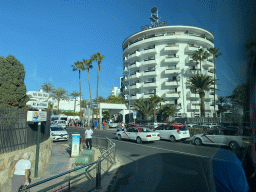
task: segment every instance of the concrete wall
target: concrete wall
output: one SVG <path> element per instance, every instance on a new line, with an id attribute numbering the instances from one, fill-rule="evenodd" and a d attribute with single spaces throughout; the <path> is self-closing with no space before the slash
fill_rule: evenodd
<path id="1" fill-rule="evenodd" d="M 31 175 L 30 177 L 33 183 L 34 174 L 35 170 L 35 163 L 36 145 L 24 149 L 15 151 L 9 153 L 1 154 L 0 157 L 0 191 L 7 192 L 12 191 L 12 179 L 15 167 L 15 163 L 16 164 L 18 160 L 22 159 L 23 153 L 28 150 L 31 154 L 31 160 L 30 158 L 31 164 Z M 39 171 L 41 171 L 44 167 L 44 166 L 48 164 L 51 158 L 52 154 L 52 138 L 50 137 L 49 139 L 40 144 L 39 161 Z"/>

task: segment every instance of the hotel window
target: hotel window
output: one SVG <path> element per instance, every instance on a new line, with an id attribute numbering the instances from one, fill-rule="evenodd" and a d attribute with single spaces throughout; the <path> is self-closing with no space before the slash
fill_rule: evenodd
<path id="1" fill-rule="evenodd" d="M 167 32 L 167 35 L 175 35 L 175 32 Z"/>
<path id="2" fill-rule="evenodd" d="M 188 69 L 192 70 L 196 70 L 196 67 L 194 66 L 192 66 Z"/>
<path id="3" fill-rule="evenodd" d="M 167 43 L 167 46 L 170 47 L 176 46 L 176 43 Z"/>
<path id="4" fill-rule="evenodd" d="M 148 81 L 146 82 L 155 82 L 155 78 L 148 78 Z"/>
<path id="5" fill-rule="evenodd" d="M 148 67 L 148 71 L 155 71 L 155 67 Z"/>
<path id="6" fill-rule="evenodd" d="M 196 89 L 194 88 L 190 88 L 191 93 L 196 93 Z"/>
<path id="7" fill-rule="evenodd" d="M 170 65 L 169 64 L 168 69 L 176 69 L 176 65 Z"/>
<path id="8" fill-rule="evenodd" d="M 145 61 L 154 60 L 155 58 L 155 56 L 149 56 L 145 59 L 143 60 Z"/>
<path id="9" fill-rule="evenodd" d="M 177 88 L 170 88 L 170 92 L 172 93 L 176 93 L 177 92 Z"/>
<path id="10" fill-rule="evenodd" d="M 168 54 L 168 56 L 166 57 L 171 58 L 176 57 L 176 54 Z"/>

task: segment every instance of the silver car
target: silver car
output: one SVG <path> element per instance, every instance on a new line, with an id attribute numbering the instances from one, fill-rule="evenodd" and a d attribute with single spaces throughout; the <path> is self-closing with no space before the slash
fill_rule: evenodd
<path id="1" fill-rule="evenodd" d="M 244 144 L 241 132 L 237 129 L 222 128 L 220 129 L 215 129 L 203 134 L 194 135 L 192 139 L 192 143 L 198 145 L 206 144 L 209 145 L 219 145 L 226 146 L 234 150 L 235 149 L 240 148 L 244 146 Z"/>
<path id="2" fill-rule="evenodd" d="M 53 138 L 53 141 L 66 140 L 70 139 L 69 138 L 69 135 L 67 131 L 63 128 L 59 126 L 53 126 L 51 127 L 50 128 L 50 136 L 54 137 Z"/>

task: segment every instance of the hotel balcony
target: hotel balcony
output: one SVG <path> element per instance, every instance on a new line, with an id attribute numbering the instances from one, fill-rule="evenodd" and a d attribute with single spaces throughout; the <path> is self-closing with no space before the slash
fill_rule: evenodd
<path id="1" fill-rule="evenodd" d="M 179 98 L 180 97 L 180 93 L 178 92 L 166 92 L 165 95 L 166 98 Z"/>
<path id="2" fill-rule="evenodd" d="M 185 64 L 188 65 L 196 66 L 194 65 L 196 65 L 196 61 L 193 60 L 192 57 L 187 57 L 185 60 Z"/>
<path id="3" fill-rule="evenodd" d="M 141 65 L 140 62 L 137 61 L 133 62 L 133 63 L 129 65 L 129 69 L 138 69 L 140 66 Z"/>
<path id="4" fill-rule="evenodd" d="M 140 89 L 138 88 L 142 87 L 142 83 L 136 83 L 135 85 L 131 85 L 130 88 L 131 90 L 136 89 Z"/>
<path id="5" fill-rule="evenodd" d="M 139 73 L 138 71 L 137 73 L 130 76 L 130 80 L 135 79 L 139 79 L 141 75 L 140 71 Z"/>
<path id="6" fill-rule="evenodd" d="M 175 53 L 179 51 L 179 45 L 169 45 L 171 46 L 166 46 L 164 49 L 165 52 L 168 53 Z"/>
<path id="7" fill-rule="evenodd" d="M 187 45 L 185 49 L 185 53 L 188 54 L 190 54 L 196 51 L 200 48 L 199 46 L 195 46 Z"/>
<path id="8" fill-rule="evenodd" d="M 165 74 L 168 75 L 169 74 L 180 73 L 180 68 L 176 68 L 174 69 L 165 69 Z"/>
<path id="9" fill-rule="evenodd" d="M 128 58 L 126 56 L 123 60 L 123 63 L 126 64 L 128 63 Z"/>
<path id="10" fill-rule="evenodd" d="M 148 55 L 155 55 L 157 53 L 155 48 L 150 48 L 152 49 L 149 49 L 141 51 L 141 55 L 145 56 Z"/>
<path id="11" fill-rule="evenodd" d="M 137 94 L 131 96 L 130 99 L 130 100 L 134 100 L 139 99 L 142 97 L 142 94 L 137 93 Z M 129 99 L 129 98 L 128 97 L 128 99 Z"/>
<path id="12" fill-rule="evenodd" d="M 157 63 L 156 59 L 152 59 L 150 60 L 145 60 L 141 63 L 145 66 L 155 66 Z"/>
<path id="13" fill-rule="evenodd" d="M 210 103 L 206 103 L 205 101 L 205 111 L 209 112 L 215 108 L 211 107 Z"/>
<path id="14" fill-rule="evenodd" d="M 203 61 L 202 63 L 202 67 L 214 67 L 214 66 L 213 62 L 209 61 Z"/>
<path id="15" fill-rule="evenodd" d="M 123 73 L 128 73 L 128 68 L 125 68 L 123 71 Z"/>
<path id="16" fill-rule="evenodd" d="M 197 74 L 197 70 L 195 69 L 191 70 L 193 69 L 187 69 L 186 71 L 186 75 L 191 76 L 196 75 Z"/>
<path id="17" fill-rule="evenodd" d="M 188 110 L 199 111 L 200 111 L 200 104 L 194 103 L 188 103 L 187 108 Z"/>
<path id="18" fill-rule="evenodd" d="M 164 61 L 166 63 L 178 63 L 180 60 L 180 58 L 178 57 L 166 57 Z"/>
<path id="19" fill-rule="evenodd" d="M 156 76 L 157 75 L 155 70 L 153 71 L 145 71 L 143 72 L 143 76 Z"/>
<path id="20" fill-rule="evenodd" d="M 155 82 L 144 82 L 143 87 L 144 88 L 146 88 L 157 87 L 157 83 Z"/>
<path id="21" fill-rule="evenodd" d="M 136 59 L 140 59 L 139 58 L 141 54 L 140 52 L 136 51 L 136 52 L 128 56 L 128 60 Z"/>
<path id="22" fill-rule="evenodd" d="M 169 86 L 176 87 L 180 86 L 180 81 L 175 81 L 177 80 L 173 81 L 167 81 L 165 82 L 165 86 Z"/>
<path id="23" fill-rule="evenodd" d="M 193 93 L 192 94 L 190 90 L 188 93 L 187 91 L 187 95 L 186 93 L 188 99 L 199 99 L 199 94 Z"/>

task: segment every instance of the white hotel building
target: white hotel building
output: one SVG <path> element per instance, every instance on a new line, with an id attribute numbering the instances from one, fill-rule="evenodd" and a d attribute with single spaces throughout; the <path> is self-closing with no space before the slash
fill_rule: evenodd
<path id="1" fill-rule="evenodd" d="M 189 117 L 200 116 L 200 101 L 199 94 L 195 94 L 195 92 L 187 82 L 191 77 L 193 75 L 197 73 L 196 68 L 196 64 L 191 57 L 193 52 L 201 48 L 205 49 L 214 47 L 214 37 L 212 33 L 199 27 L 178 25 L 174 26 L 163 26 L 147 29 L 136 33 L 127 38 L 122 44 L 123 52 L 123 69 L 124 83 L 125 87 L 123 92 L 127 103 L 129 99 L 131 108 L 136 99 L 143 98 L 149 98 L 152 93 L 162 97 L 166 100 L 165 104 L 174 104 L 176 111 L 177 117 Z M 214 112 L 213 99 L 214 101 L 213 88 L 211 85 L 211 90 L 205 93 L 205 117 L 212 117 Z M 208 59 L 202 62 L 202 73 L 213 77 L 214 64 L 211 56 Z M 218 110 L 218 106 L 216 104 L 216 110 Z M 130 100 L 129 97 L 129 88 L 130 90 Z M 198 63 L 198 68 L 201 66 Z"/>

